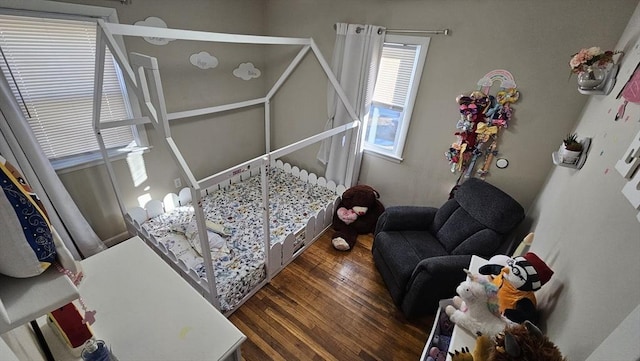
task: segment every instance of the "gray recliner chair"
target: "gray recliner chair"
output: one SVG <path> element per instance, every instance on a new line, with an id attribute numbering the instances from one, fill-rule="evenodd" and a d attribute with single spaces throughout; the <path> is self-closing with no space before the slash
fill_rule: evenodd
<path id="1" fill-rule="evenodd" d="M 439 300 L 455 296 L 455 289 L 466 277 L 463 269 L 468 268 L 472 254 L 487 258 L 497 254 L 505 254 L 510 248 L 512 241 L 508 234 L 524 219 L 524 211 L 521 205 L 511 197 L 491 184 L 476 178 L 470 178 L 454 191 L 454 195 L 439 208 L 412 206 L 401 206 L 389 207 L 380 217 L 376 226 L 372 250 L 374 262 L 386 285 L 394 302 L 406 317 L 410 319 L 437 312 Z"/>

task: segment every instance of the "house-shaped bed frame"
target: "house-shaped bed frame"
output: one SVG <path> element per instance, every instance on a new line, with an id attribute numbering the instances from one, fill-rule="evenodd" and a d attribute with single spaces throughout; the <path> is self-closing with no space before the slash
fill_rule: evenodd
<path id="1" fill-rule="evenodd" d="M 269 246 L 270 242 L 267 171 L 276 159 L 312 144 L 342 133 L 351 132 L 352 140 L 349 155 L 346 185 L 353 185 L 355 164 L 359 164 L 360 151 L 361 123 L 347 97 L 313 39 L 230 34 L 138 26 L 110 23 L 98 20 L 95 72 L 93 126 L 118 203 L 122 213 L 128 221 L 135 221 L 136 215 L 129 212 L 126 208 L 116 181 L 116 177 L 101 135 L 102 129 L 150 123 L 162 142 L 168 149 L 190 191 L 190 196 L 186 197 L 192 201 L 207 277 L 206 283 L 187 279 L 193 285 L 200 288 L 207 299 L 220 310 L 209 244 L 206 240 L 207 231 L 201 199 L 208 188 L 230 180 L 249 170 L 260 169 L 262 190 L 262 204 L 266 273 L 266 280 L 246 297 L 243 302 L 274 276 L 284 265 L 269 266 L 276 262 L 269 259 Z M 228 43 L 301 46 L 302 48 L 265 96 L 260 98 L 205 108 L 167 114 L 157 58 L 137 53 L 130 53 L 127 58 L 120 45 L 120 36 L 155 37 L 183 40 Z M 201 179 L 195 178 L 172 137 L 169 120 L 212 114 L 259 105 L 264 105 L 265 149 L 264 154 L 233 167 Z M 315 56 L 352 120 L 348 123 L 320 133 L 276 150 L 270 150 L 270 101 L 310 50 Z M 143 116 L 139 118 L 109 122 L 101 122 L 100 117 L 105 55 L 107 46 L 123 73 L 128 90 L 133 92 L 138 100 Z M 321 225 L 329 226 L 331 214 L 325 214 Z M 337 192 L 339 196 L 346 186 L 339 185 Z"/>

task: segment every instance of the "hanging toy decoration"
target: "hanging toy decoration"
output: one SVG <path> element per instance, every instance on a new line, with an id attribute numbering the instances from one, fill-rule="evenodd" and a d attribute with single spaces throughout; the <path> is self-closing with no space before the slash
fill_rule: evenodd
<path id="1" fill-rule="evenodd" d="M 626 107 L 629 102 L 636 103 L 640 103 L 640 62 L 634 71 L 628 81 L 617 96 L 616 99 L 621 97 L 625 99 L 619 107 L 614 119 L 616 121 L 624 117 Z"/>
<path id="2" fill-rule="evenodd" d="M 478 159 L 484 155 L 485 159 L 482 167 L 477 170 L 477 175 L 483 179 L 489 173 L 489 169 L 494 156 L 498 154 L 497 149 L 497 139 L 502 128 L 507 128 L 513 114 L 512 104 L 519 100 L 520 94 L 511 73 L 505 70 L 493 70 L 478 81 L 476 90 L 455 97 L 459 107 L 460 117 L 456 124 L 456 140 L 445 154 L 450 164 L 451 173 L 462 173 L 457 184 L 472 176 Z M 500 88 L 496 95 L 489 95 L 492 86 L 496 81 L 500 82 Z"/>

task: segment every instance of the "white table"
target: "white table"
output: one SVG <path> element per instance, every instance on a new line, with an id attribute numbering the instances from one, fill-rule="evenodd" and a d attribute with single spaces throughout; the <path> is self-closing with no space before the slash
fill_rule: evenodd
<path id="1" fill-rule="evenodd" d="M 80 294 L 88 308 L 96 310 L 96 322 L 91 326 L 96 338 L 104 340 L 119 361 L 140 360 L 198 360 L 240 360 L 240 345 L 247 338 L 236 327 L 165 263 L 139 237 L 135 237 L 80 262 L 85 275 L 79 287 Z M 57 360 L 76 360 L 50 330 L 45 335 Z"/>

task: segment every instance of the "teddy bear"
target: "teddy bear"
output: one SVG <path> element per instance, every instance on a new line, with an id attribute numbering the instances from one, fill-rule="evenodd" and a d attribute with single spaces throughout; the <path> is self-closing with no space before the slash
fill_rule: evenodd
<path id="1" fill-rule="evenodd" d="M 379 193 L 374 189 L 367 185 L 356 185 L 346 190 L 342 195 L 341 201 L 338 205 L 333 217 L 333 225 L 334 233 L 332 237 L 332 244 L 335 249 L 343 251 L 351 250 L 355 245 L 358 235 L 372 233 L 375 229 L 376 224 L 379 217 L 384 212 L 384 207 L 379 200 Z"/>
<path id="2" fill-rule="evenodd" d="M 535 291 L 539 289 L 550 279 L 554 272 L 534 253 L 528 252 L 521 256 L 512 258 L 501 256 L 495 256 L 490 259 L 488 264 L 479 268 L 479 274 L 490 275 L 492 283 L 498 287 L 498 298 L 500 313 L 513 322 L 522 323 L 528 320 L 535 324 L 538 320 Z"/>

